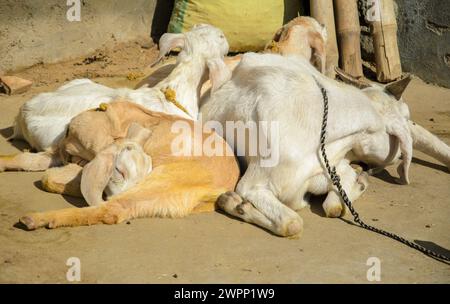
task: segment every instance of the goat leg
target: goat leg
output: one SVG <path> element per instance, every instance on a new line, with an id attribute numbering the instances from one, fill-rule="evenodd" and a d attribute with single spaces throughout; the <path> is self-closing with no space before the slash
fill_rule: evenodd
<path id="1" fill-rule="evenodd" d="M 42 184 L 44 190 L 52 193 L 56 193 L 66 195 L 77 197 L 83 197 L 80 189 L 81 179 L 82 167 L 76 164 L 69 164 L 63 167 L 57 167 L 46 170 L 41 180 Z"/>
<path id="2" fill-rule="evenodd" d="M 107 203 L 98 206 L 79 208 L 69 208 L 39 213 L 32 213 L 21 217 L 19 221 L 26 226 L 28 230 L 33 230 L 44 227 L 49 228 L 54 228 L 68 226 L 72 226 L 93 225 L 101 223 L 108 224 L 116 224 L 128 219 L 128 210 L 120 204 L 113 202 Z"/>
<path id="3" fill-rule="evenodd" d="M 7 171 L 42 171 L 51 167 L 57 166 L 62 163 L 58 155 L 52 152 L 43 152 L 35 153 L 25 152 L 20 154 L 0 156 L 0 172 Z"/>
<path id="4" fill-rule="evenodd" d="M 212 210 L 215 202 L 221 193 L 227 190 L 221 187 L 217 187 L 207 180 L 203 167 L 194 163 L 176 163 L 157 167 L 148 178 L 134 188 L 113 197 L 108 201 L 96 206 L 77 208 L 69 208 L 46 212 L 28 214 L 20 218 L 20 222 L 30 230 L 46 227 L 51 228 L 101 224 L 117 224 L 130 219 L 146 217 L 165 217 L 174 218 L 186 216 L 198 207 L 197 211 Z M 187 168 L 191 168 L 190 179 L 186 179 Z M 200 207 L 201 203 L 206 205 Z"/>
<path id="5" fill-rule="evenodd" d="M 341 184 L 347 194 L 349 199 L 353 201 L 357 200 L 364 192 L 368 186 L 368 174 L 365 172 L 358 173 L 355 169 L 353 169 L 347 161 L 343 160 L 338 164 L 336 169 L 341 179 Z M 327 217 L 341 217 L 345 215 L 347 209 L 338 192 L 332 184 L 330 186 L 331 188 L 325 200 L 322 205 L 324 210 Z"/>
<path id="6" fill-rule="evenodd" d="M 411 134 L 413 141 L 413 147 L 418 150 L 432 157 L 446 165 L 450 170 L 450 147 L 442 141 L 437 137 L 427 130 L 413 121 L 409 121 L 409 126 Z"/>

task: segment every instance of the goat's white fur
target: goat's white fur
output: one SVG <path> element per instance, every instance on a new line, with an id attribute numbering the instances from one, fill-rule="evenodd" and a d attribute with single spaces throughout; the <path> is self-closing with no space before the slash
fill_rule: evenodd
<path id="1" fill-rule="evenodd" d="M 13 138 L 24 139 L 34 148 L 40 152 L 55 147 L 65 134 L 67 126 L 72 118 L 83 111 L 97 107 L 102 103 L 108 103 L 117 99 L 126 99 L 143 106 L 148 109 L 177 115 L 187 118 L 196 119 L 198 112 L 198 103 L 201 86 L 207 77 L 205 73 L 208 65 L 216 61 L 220 61 L 228 51 L 228 44 L 221 30 L 208 25 L 197 25 L 189 32 L 182 34 L 166 34 L 161 38 L 160 57 L 164 56 L 172 47 L 183 46 L 177 60 L 178 64 L 168 77 L 160 82 L 153 88 L 144 87 L 134 90 L 126 88 L 113 89 L 96 83 L 88 79 L 80 79 L 74 80 L 62 86 L 54 92 L 40 94 L 33 98 L 22 106 L 15 122 Z M 166 101 L 166 97 L 162 91 L 168 88 L 173 89 L 176 93 L 176 100 L 187 110 L 189 116 L 172 103 Z"/>
<path id="2" fill-rule="evenodd" d="M 410 130 L 409 113 L 407 105 L 385 92 L 383 87 L 376 86 L 363 90 L 335 81 L 322 75 L 304 59 L 291 57 L 287 58 L 275 55 L 249 53 L 244 55 L 242 60 L 233 73 L 233 77 L 211 96 L 201 108 L 204 121 L 217 120 L 224 126 L 226 121 L 278 121 L 281 135 L 279 139 L 279 165 L 267 169 L 259 165 L 260 157 L 245 156 L 244 160 L 247 170 L 235 189 L 238 195 L 231 193 L 224 194 L 219 200 L 219 206 L 227 212 L 284 236 L 296 234 L 302 232 L 302 220 L 295 210 L 305 206 L 304 196 L 308 192 L 319 194 L 328 194 L 323 206 L 328 216 L 340 216 L 344 210 L 340 198 L 329 181 L 319 151 L 319 143 L 323 110 L 323 98 L 316 80 L 327 90 L 329 102 L 329 111 L 326 147 L 329 160 L 341 176 L 343 186 L 352 200 L 357 199 L 364 191 L 367 185 L 367 174 L 357 174 L 349 163 L 354 160 L 364 161 L 376 166 L 383 167 L 399 160 L 400 152 L 404 155 L 399 170 L 403 182 L 408 182 L 408 168 L 411 161 L 413 141 L 421 144 L 422 150 L 430 152 L 449 165 L 450 148 L 435 138 L 431 140 L 422 129 Z"/>

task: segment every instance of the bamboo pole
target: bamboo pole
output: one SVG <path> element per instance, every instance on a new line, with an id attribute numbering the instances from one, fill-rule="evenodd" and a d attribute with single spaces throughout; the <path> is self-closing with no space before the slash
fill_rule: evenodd
<path id="1" fill-rule="evenodd" d="M 336 25 L 340 57 L 340 67 L 347 73 L 356 78 L 364 76 L 363 75 L 360 42 L 360 28 L 357 4 L 357 0 L 334 0 L 335 13 L 336 17 Z"/>
<path id="2" fill-rule="evenodd" d="M 377 69 L 377 80 L 380 82 L 389 82 L 398 79 L 402 74 L 401 63 L 397 39 L 397 25 L 393 2 L 392 0 L 377 0 L 375 3 L 379 5 L 374 8 L 379 10 L 369 19 L 369 22 L 373 39 L 374 50 Z"/>
<path id="3" fill-rule="evenodd" d="M 333 0 L 310 0 L 310 6 L 311 16 L 326 27 L 328 36 L 326 48 L 326 70 L 325 74 L 331 78 L 335 78 L 335 69 L 338 65 L 339 58 L 339 54 L 337 44 L 335 25 L 334 13 L 333 4 Z"/>

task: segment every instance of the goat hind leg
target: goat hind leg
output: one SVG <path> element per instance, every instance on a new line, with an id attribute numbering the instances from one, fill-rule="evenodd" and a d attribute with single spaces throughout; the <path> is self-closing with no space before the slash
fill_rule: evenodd
<path id="1" fill-rule="evenodd" d="M 446 165 L 450 171 L 450 147 L 436 136 L 424 128 L 413 121 L 409 121 L 409 126 L 413 140 L 413 147 L 418 150 L 426 154 L 431 156 Z"/>
<path id="2" fill-rule="evenodd" d="M 20 154 L 0 156 L 0 172 L 7 171 L 42 171 L 51 167 L 57 166 L 61 164 L 61 160 L 57 154 L 52 152 L 41 152 L 35 153 L 25 152 Z"/>

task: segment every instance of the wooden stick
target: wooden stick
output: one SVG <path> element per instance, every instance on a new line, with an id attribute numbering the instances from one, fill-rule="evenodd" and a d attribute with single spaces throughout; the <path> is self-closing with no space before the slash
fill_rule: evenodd
<path id="1" fill-rule="evenodd" d="M 328 39 L 327 38 L 326 55 L 326 70 L 325 74 L 331 78 L 335 78 L 335 69 L 338 65 L 339 58 L 339 54 L 337 44 L 335 25 L 334 13 L 333 6 L 333 0 L 310 0 L 310 4 L 311 16 L 317 20 L 320 23 L 326 26 Z"/>
<path id="2" fill-rule="evenodd" d="M 374 2 L 379 6 L 374 8 L 379 10 L 370 18 L 369 22 L 373 39 L 374 50 L 377 69 L 377 80 L 380 82 L 388 82 L 393 81 L 401 77 L 402 73 L 401 63 L 397 39 L 397 25 L 393 2 L 392 0 L 378 0 Z"/>
<path id="3" fill-rule="evenodd" d="M 334 0 L 336 19 L 336 25 L 340 55 L 340 67 L 347 73 L 356 78 L 364 76 L 363 75 L 360 42 L 360 28 L 357 4 L 357 0 Z"/>

